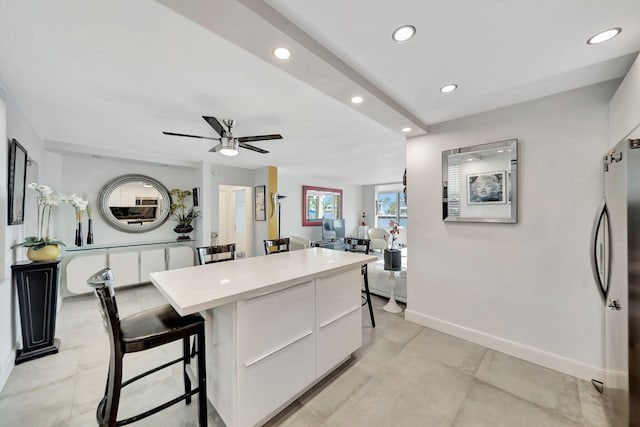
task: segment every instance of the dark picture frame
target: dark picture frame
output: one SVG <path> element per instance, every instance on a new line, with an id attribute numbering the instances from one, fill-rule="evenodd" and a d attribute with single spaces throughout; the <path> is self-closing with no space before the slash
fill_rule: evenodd
<path id="1" fill-rule="evenodd" d="M 8 146 L 8 225 L 16 225 L 24 223 L 24 211 L 26 182 L 27 162 L 28 158 L 26 149 L 15 139 L 10 139 Z"/>
<path id="2" fill-rule="evenodd" d="M 254 197 L 254 204 L 255 208 L 254 211 L 255 221 L 266 221 L 266 185 L 255 186 Z"/>
<path id="3" fill-rule="evenodd" d="M 198 207 L 199 205 L 199 189 L 198 187 L 194 187 L 192 190 L 192 195 L 193 207 Z"/>
<path id="4" fill-rule="evenodd" d="M 506 171 L 496 171 L 483 173 L 467 175 L 467 201 L 469 205 L 488 204 L 506 204 Z"/>

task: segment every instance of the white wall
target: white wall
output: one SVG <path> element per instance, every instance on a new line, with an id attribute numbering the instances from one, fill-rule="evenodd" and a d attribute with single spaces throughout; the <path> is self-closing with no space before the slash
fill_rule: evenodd
<path id="1" fill-rule="evenodd" d="M 314 240 L 321 240 L 321 226 L 302 226 L 302 185 L 343 189 L 343 214 L 347 235 L 357 235 L 357 227 L 360 222 L 363 209 L 363 193 L 362 186 L 356 185 L 349 185 L 335 181 L 325 180 L 308 176 L 294 175 L 279 169 L 278 180 L 278 193 L 287 197 L 281 201 L 281 236 L 298 236 Z"/>
<path id="2" fill-rule="evenodd" d="M 0 390 L 3 387 L 14 365 L 15 351 L 20 340 L 20 332 L 18 308 L 15 290 L 12 284 L 10 266 L 17 261 L 25 259 L 25 249 L 21 248 L 13 250 L 9 248 L 24 238 L 24 225 L 7 226 L 6 216 L 7 196 L 6 184 L 7 146 L 7 139 L 16 138 L 27 151 L 29 158 L 40 164 L 44 163 L 42 145 L 42 140 L 22 112 L 10 93 L 4 90 L 0 80 L 0 137 L 3 147 L 0 151 L 0 176 L 4 177 L 4 184 L 0 186 L 0 206 L 2 210 L 0 217 L 3 238 L 0 242 L 4 256 L 2 260 L 0 279 Z M 32 204 L 25 204 L 25 217 L 36 207 Z M 5 131 L 5 114 L 6 116 L 6 134 Z"/>
<path id="3" fill-rule="evenodd" d="M 593 219 L 602 194 L 600 159 L 607 148 L 608 103 L 618 83 L 614 81 L 564 93 L 433 126 L 429 135 L 410 139 L 407 148 L 409 218 L 410 226 L 408 262 L 408 319 L 581 378 L 601 378 L 602 354 L 602 304 L 592 277 L 588 253 Z M 519 139 L 518 224 L 460 223 L 443 223 L 441 216 L 441 154 L 443 150 L 502 140 L 512 138 Z"/>
<path id="4" fill-rule="evenodd" d="M 640 122 L 640 54 L 630 69 L 611 100 L 609 107 L 609 146 L 613 147 L 630 133 Z"/>
<path id="5" fill-rule="evenodd" d="M 172 166 L 165 166 L 106 158 L 95 158 L 85 155 L 77 155 L 67 154 L 62 157 L 61 179 L 59 185 L 53 186 L 54 190 L 67 194 L 75 193 L 81 195 L 85 194 L 93 207 L 93 224 L 94 244 L 144 242 L 175 239 L 177 235 L 173 230 L 176 224 L 171 219 L 156 229 L 142 233 L 129 233 L 112 228 L 102 219 L 98 209 L 98 197 L 103 186 L 112 179 L 125 174 L 140 174 L 149 176 L 159 181 L 169 190 L 176 188 L 190 190 L 200 184 L 200 173 L 198 169 Z M 69 246 L 73 246 L 76 226 L 75 213 L 74 208 L 67 204 L 61 204 L 56 213 L 56 231 L 57 237 Z M 83 223 L 83 242 L 86 243 L 87 221 L 85 216 Z M 41 182 L 49 186 L 49 182 Z"/>

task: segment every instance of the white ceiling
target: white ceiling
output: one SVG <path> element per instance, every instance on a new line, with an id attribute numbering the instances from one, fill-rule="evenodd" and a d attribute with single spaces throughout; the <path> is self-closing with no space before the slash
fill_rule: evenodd
<path id="1" fill-rule="evenodd" d="M 415 129 L 410 135 L 424 133 L 428 125 L 623 76 L 640 46 L 640 2 L 636 0 L 543 0 L 524 2 L 497 0 L 422 1 L 308 0 L 157 0 L 102 0 L 92 1 L 0 0 L 0 77 L 50 149 L 175 164 L 204 161 L 223 165 L 254 168 L 272 164 L 288 171 L 360 184 L 400 181 L 405 163 L 405 142 L 399 128 L 409 125 Z M 232 159 L 207 151 L 215 142 L 164 136 L 162 131 L 214 136 L 213 130 L 200 118 L 204 115 L 234 118 L 236 136 L 282 133 L 284 140 L 254 143 L 272 152 L 265 156 L 245 150 Z M 600 46 L 586 46 L 586 39 L 598 31 L 615 26 L 624 28 L 620 36 Z M 391 41 L 391 31 L 403 23 L 417 26 L 416 38 L 400 45 Z M 277 44 L 292 48 L 293 58 L 283 63 L 272 58 L 271 51 Z M 449 81 L 459 84 L 459 90 L 444 96 L 437 89 Z M 366 100 L 356 107 L 348 100 L 358 93 Z"/>

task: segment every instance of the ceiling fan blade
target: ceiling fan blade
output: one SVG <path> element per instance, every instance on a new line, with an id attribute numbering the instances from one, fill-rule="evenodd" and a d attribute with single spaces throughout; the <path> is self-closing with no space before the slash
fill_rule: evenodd
<path id="1" fill-rule="evenodd" d="M 222 149 L 222 145 L 223 144 L 219 143 L 209 150 L 207 151 L 212 152 L 216 152 L 220 151 L 221 147 Z"/>
<path id="2" fill-rule="evenodd" d="M 269 151 L 250 145 L 246 143 L 242 142 L 239 141 L 238 144 L 240 147 L 254 151 L 262 154 L 266 154 L 270 152 Z"/>
<path id="3" fill-rule="evenodd" d="M 173 136 L 188 137 L 192 138 L 205 139 L 220 141 L 220 138 L 201 136 L 186 134 L 167 132 L 163 131 L 163 134 Z"/>
<path id="4" fill-rule="evenodd" d="M 282 139 L 282 135 L 278 134 L 273 134 L 271 135 L 262 135 L 254 136 L 240 137 L 236 139 L 240 142 L 240 143 L 267 140 Z"/>
<path id="5" fill-rule="evenodd" d="M 203 116 L 201 117 L 215 130 L 217 134 L 223 137 L 225 136 L 226 132 L 220 122 L 215 117 Z"/>

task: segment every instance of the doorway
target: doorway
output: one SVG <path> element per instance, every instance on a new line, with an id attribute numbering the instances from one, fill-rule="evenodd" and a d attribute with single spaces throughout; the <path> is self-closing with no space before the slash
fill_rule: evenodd
<path id="1" fill-rule="evenodd" d="M 236 257 L 239 258 L 253 256 L 252 232 L 252 213 L 250 199 L 251 201 L 252 187 L 221 185 L 219 187 L 219 229 L 218 244 L 236 243 Z"/>

